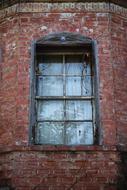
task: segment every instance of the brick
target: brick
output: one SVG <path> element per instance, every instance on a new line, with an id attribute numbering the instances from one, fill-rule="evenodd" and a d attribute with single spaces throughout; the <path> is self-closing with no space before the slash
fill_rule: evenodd
<path id="1" fill-rule="evenodd" d="M 21 190 L 100 190 L 116 190 L 120 186 L 127 190 L 125 175 L 127 176 L 125 169 L 127 165 L 126 160 L 126 152 L 117 151 L 117 147 L 127 150 L 127 91 L 127 66 L 126 62 L 127 58 L 126 46 L 127 42 L 125 36 L 127 29 L 127 19 L 124 8 L 118 7 L 112 4 L 110 12 L 106 4 L 102 3 L 95 4 L 83 3 L 69 3 L 54 3 L 50 4 L 46 3 L 34 3 L 20 4 L 20 15 L 15 14 L 15 10 L 19 10 L 14 7 L 7 8 L 4 17 L 0 15 L 0 45 L 3 50 L 3 58 L 0 64 L 1 73 L 0 82 L 0 173 L 0 185 L 9 185 L 12 189 Z M 83 146 L 71 147 L 70 149 L 66 146 L 52 147 L 54 146 L 29 146 L 29 112 L 31 55 L 30 51 L 32 41 L 41 38 L 49 33 L 60 32 L 64 31 L 80 33 L 97 41 L 98 50 L 99 70 L 99 75 L 100 113 L 102 136 L 102 146 Z"/>

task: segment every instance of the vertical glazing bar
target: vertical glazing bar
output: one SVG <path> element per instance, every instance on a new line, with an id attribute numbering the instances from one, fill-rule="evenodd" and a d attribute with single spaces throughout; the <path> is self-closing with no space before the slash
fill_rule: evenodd
<path id="1" fill-rule="evenodd" d="M 64 87 L 63 92 L 65 94 L 63 94 L 65 98 L 66 94 L 66 75 L 65 77 L 66 73 L 65 62 L 65 55 L 63 55 L 63 89 Z M 66 100 L 64 100 L 64 144 L 66 144 L 66 120 L 65 122 L 66 118 Z"/>
<path id="2" fill-rule="evenodd" d="M 82 72 L 84 72 L 84 68 L 82 69 L 81 80 L 81 96 L 83 96 L 83 77 L 84 73 Z M 84 60 L 84 55 L 83 53 L 82 63 L 84 67 L 84 62 L 83 64 Z"/>
<path id="3" fill-rule="evenodd" d="M 63 86 L 64 90 L 63 88 L 64 98 L 66 95 L 66 75 L 65 77 L 66 73 L 65 62 L 65 55 L 63 55 Z"/>

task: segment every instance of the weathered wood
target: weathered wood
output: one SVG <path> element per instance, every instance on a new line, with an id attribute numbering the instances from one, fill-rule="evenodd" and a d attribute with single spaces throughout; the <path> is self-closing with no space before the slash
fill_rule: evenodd
<path id="1" fill-rule="evenodd" d="M 95 144 L 100 144 L 101 146 L 102 137 L 100 136 L 102 136 L 100 121 L 100 108 L 99 101 L 100 103 L 99 99 L 100 95 L 99 97 L 99 72 L 98 59 L 97 54 L 98 56 L 97 47 L 96 41 L 93 41 L 92 44 L 92 61 L 94 66 L 93 70 L 94 68 L 94 74 L 95 72 L 94 78 L 94 82 L 93 80 L 94 85 L 94 89 L 95 101 L 94 107 L 95 111 L 95 125 L 94 140 Z"/>
<path id="2" fill-rule="evenodd" d="M 56 97 L 50 96 L 45 96 L 47 97 L 43 96 L 36 96 L 36 99 L 41 100 L 48 100 L 46 99 L 51 100 L 80 100 L 78 99 L 83 100 L 89 100 L 94 99 L 94 96 L 83 96 L 85 97 L 79 96 L 60 96 L 62 97 L 58 96 L 54 96 Z"/>
<path id="3" fill-rule="evenodd" d="M 36 121 L 35 106 L 35 72 L 34 74 L 35 70 L 35 60 L 36 52 L 35 50 L 36 44 L 33 40 L 32 44 L 31 53 L 31 65 L 30 80 L 30 110 L 29 117 L 30 121 L 29 132 L 29 142 L 30 144 L 33 143 L 35 135 L 35 129 Z"/>

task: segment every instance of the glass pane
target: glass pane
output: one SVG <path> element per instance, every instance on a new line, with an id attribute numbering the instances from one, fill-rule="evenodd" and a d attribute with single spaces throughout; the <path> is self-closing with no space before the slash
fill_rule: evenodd
<path id="1" fill-rule="evenodd" d="M 91 67 L 89 63 L 84 61 L 83 64 L 83 75 L 91 75 Z"/>
<path id="2" fill-rule="evenodd" d="M 41 63 L 39 65 L 39 73 L 40 73 L 44 75 L 57 75 L 62 74 L 63 67 L 62 66 L 62 56 L 58 55 L 44 55 L 42 58 Z"/>
<path id="3" fill-rule="evenodd" d="M 66 104 L 66 114 L 67 120 L 92 120 L 92 102 L 90 101 L 82 101 L 76 100 L 74 101 L 67 101 Z"/>
<path id="4" fill-rule="evenodd" d="M 66 134 L 67 144 L 70 145 L 86 144 L 90 145 L 93 144 L 93 127 L 91 122 L 74 122 L 67 124 Z"/>
<path id="5" fill-rule="evenodd" d="M 91 96 L 92 94 L 92 85 L 91 87 L 92 83 L 91 84 L 92 80 L 91 82 L 91 76 L 86 76 L 83 78 L 82 85 L 83 96 Z"/>
<path id="6" fill-rule="evenodd" d="M 66 80 L 66 95 L 69 96 L 81 96 L 81 77 L 67 77 Z"/>
<path id="7" fill-rule="evenodd" d="M 70 56 L 66 56 L 66 74 L 80 75 L 81 77 L 83 68 L 82 61 L 82 56 L 80 55 L 68 55 Z"/>
<path id="8" fill-rule="evenodd" d="M 45 122 L 41 123 L 38 123 L 37 130 L 37 136 L 36 143 L 41 144 L 63 144 L 64 142 L 64 127 L 62 122 Z"/>
<path id="9" fill-rule="evenodd" d="M 84 61 L 83 59 L 83 55 L 68 55 L 70 56 L 66 56 L 66 74 L 81 75 L 79 76 L 84 75 L 89 75 L 91 74 L 91 70 L 90 65 L 89 63 Z"/>
<path id="10" fill-rule="evenodd" d="M 50 77 L 38 77 L 38 88 L 37 92 L 39 93 L 36 93 L 40 96 L 63 96 L 63 81 L 62 77 L 54 77 L 48 76 Z"/>
<path id="11" fill-rule="evenodd" d="M 48 100 L 50 101 L 38 101 L 38 104 L 37 109 L 38 107 L 37 114 L 37 119 L 40 120 L 62 120 L 64 116 L 63 105 L 63 101 L 54 101 Z"/>

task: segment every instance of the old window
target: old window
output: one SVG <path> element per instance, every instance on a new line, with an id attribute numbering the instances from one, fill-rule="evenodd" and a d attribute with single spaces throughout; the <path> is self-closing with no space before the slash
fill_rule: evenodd
<path id="1" fill-rule="evenodd" d="M 35 79 L 34 80 L 34 98 L 32 100 L 34 103 L 34 112 L 35 122 L 33 130 L 32 138 L 34 139 L 35 144 L 47 144 L 62 145 L 60 144 L 69 145 L 89 145 L 94 144 L 96 134 L 95 103 L 95 71 L 93 62 L 92 49 L 91 44 L 77 44 L 66 43 L 65 38 L 67 34 L 64 33 L 59 36 L 59 42 L 55 43 L 51 41 L 51 46 L 49 40 L 45 47 L 44 43 L 39 43 L 34 51 L 36 51 L 34 63 L 35 63 L 34 72 Z"/>

